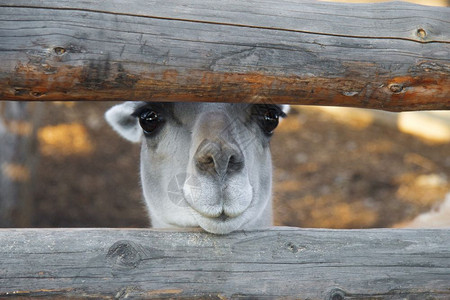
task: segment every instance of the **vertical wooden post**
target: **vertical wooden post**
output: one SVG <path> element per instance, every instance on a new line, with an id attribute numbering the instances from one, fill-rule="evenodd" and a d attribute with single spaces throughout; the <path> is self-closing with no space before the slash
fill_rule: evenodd
<path id="1" fill-rule="evenodd" d="M 31 226 L 32 222 L 30 215 L 32 208 L 32 203 L 31 198 L 32 188 L 31 179 L 38 155 L 35 134 L 35 127 L 40 115 L 39 110 L 40 103 L 12 102 L 1 102 L 0 105 L 0 217 L 0 227 L 26 227 Z"/>

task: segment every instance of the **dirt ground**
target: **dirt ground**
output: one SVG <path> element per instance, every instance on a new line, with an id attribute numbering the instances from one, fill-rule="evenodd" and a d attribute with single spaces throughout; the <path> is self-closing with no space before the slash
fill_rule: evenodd
<path id="1" fill-rule="evenodd" d="M 306 227 L 355 228 L 390 227 L 398 223 L 409 220 L 420 213 L 429 210 L 443 199 L 446 192 L 450 191 L 450 144 L 430 145 L 416 138 L 375 122 L 366 128 L 340 123 L 325 113 L 305 108 L 295 108 L 279 128 L 272 140 L 274 163 L 274 208 L 276 224 L 281 225 Z M 139 146 L 126 142 L 110 129 L 103 119 L 103 113 L 112 103 L 91 103 L 43 103 L 45 110 L 42 124 L 38 132 L 40 156 L 33 185 L 33 207 L 32 224 L 36 227 L 145 227 L 149 225 L 142 199 L 139 177 Z"/>

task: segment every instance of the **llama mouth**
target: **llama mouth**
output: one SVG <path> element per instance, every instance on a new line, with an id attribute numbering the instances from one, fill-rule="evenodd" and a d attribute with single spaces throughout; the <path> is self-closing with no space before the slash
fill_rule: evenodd
<path id="1" fill-rule="evenodd" d="M 227 215 L 223 210 L 220 215 L 216 216 L 213 216 L 207 215 L 193 208 L 195 212 L 204 218 L 217 221 L 218 222 L 224 222 L 232 220 L 238 217 L 240 216 L 235 216 L 235 217 Z"/>
<path id="2" fill-rule="evenodd" d="M 190 185 L 189 184 L 187 189 L 183 188 L 179 189 L 179 193 L 183 201 L 178 201 L 177 205 L 182 206 L 188 206 L 195 211 L 195 213 L 205 218 L 213 220 L 220 222 L 225 222 L 239 217 L 243 212 L 232 210 L 219 204 L 211 205 L 205 205 L 202 207 L 195 202 L 201 203 L 203 199 L 198 195 L 201 194 L 201 183 L 199 183 L 194 186 Z M 222 186 L 220 193 L 221 193 L 215 201 L 210 202 L 222 203 L 226 200 L 223 199 L 224 188 Z M 186 183 L 182 186 L 186 188 Z"/>
<path id="3" fill-rule="evenodd" d="M 229 216 L 223 212 L 219 216 L 215 217 L 207 216 L 199 213 L 198 211 L 194 210 L 194 217 L 201 228 L 206 231 L 215 234 L 227 234 L 233 231 L 239 230 L 244 224 L 248 221 L 247 212 L 245 211 L 241 214 L 235 217 Z"/>
<path id="4" fill-rule="evenodd" d="M 231 219 L 231 217 L 227 215 L 223 212 L 221 212 L 223 213 L 216 218 L 219 219 L 221 221 L 228 221 L 226 220 Z"/>
<path id="5" fill-rule="evenodd" d="M 211 189 L 211 184 L 206 187 L 202 181 L 198 178 L 194 185 L 192 178 L 187 185 L 185 180 L 182 188 L 180 189 L 180 193 L 183 199 L 184 206 L 189 208 L 197 226 L 208 232 L 218 234 L 226 234 L 241 228 L 250 220 L 248 209 L 253 201 L 253 187 L 250 185 L 250 192 L 244 193 L 246 188 L 242 188 L 240 184 L 234 184 L 238 187 L 229 184 L 225 186 L 223 185 L 219 187 L 213 184 Z M 235 188 L 229 192 L 230 186 Z M 244 199 L 245 196 L 250 200 Z M 246 203 L 245 207 L 242 203 Z"/>

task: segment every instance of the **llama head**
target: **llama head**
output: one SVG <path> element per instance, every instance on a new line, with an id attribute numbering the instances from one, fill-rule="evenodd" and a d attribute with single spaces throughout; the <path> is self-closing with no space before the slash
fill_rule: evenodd
<path id="1" fill-rule="evenodd" d="M 141 142 L 141 178 L 144 196 L 151 218 L 153 227 L 201 227 L 208 232 L 223 234 L 240 229 L 248 229 L 272 225 L 271 200 L 272 165 L 269 144 L 270 138 L 280 118 L 284 116 L 289 106 L 246 104 L 190 103 L 162 103 L 126 102 L 115 106 L 106 112 L 105 118 L 119 134 L 131 142 Z"/>

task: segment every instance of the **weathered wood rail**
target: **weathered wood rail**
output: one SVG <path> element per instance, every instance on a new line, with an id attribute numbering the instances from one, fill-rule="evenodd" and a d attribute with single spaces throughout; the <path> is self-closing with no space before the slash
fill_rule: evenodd
<path id="1" fill-rule="evenodd" d="M 121 100 L 257 102 L 350 106 L 398 111 L 405 110 L 450 109 L 450 7 L 429 7 L 404 3 L 358 4 L 326 3 L 309 0 L 267 0 L 245 1 L 231 0 L 193 1 L 113 0 L 105 1 L 83 0 L 0 0 L 0 100 Z"/>
<path id="2" fill-rule="evenodd" d="M 239 299 L 243 298 L 262 299 L 282 298 L 291 299 L 450 299 L 450 230 L 399 230 L 385 229 L 363 230 L 335 230 L 301 229 L 276 227 L 267 230 L 231 233 L 222 237 L 198 231 L 177 232 L 149 230 L 99 229 L 0 229 L 0 298 L 40 296 L 55 297 L 134 298 L 180 298 Z"/>

